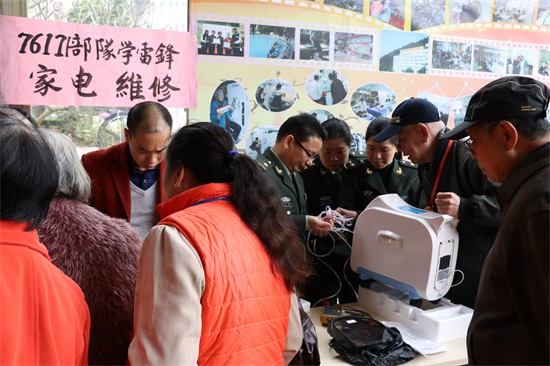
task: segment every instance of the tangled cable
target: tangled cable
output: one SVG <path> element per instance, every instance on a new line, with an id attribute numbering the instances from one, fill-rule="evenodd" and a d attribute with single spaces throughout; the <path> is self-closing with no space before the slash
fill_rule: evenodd
<path id="1" fill-rule="evenodd" d="M 325 217 L 327 217 L 333 220 L 333 227 L 331 231 L 337 233 L 342 233 L 346 232 L 353 233 L 353 231 L 348 228 L 352 226 L 353 222 L 353 218 L 347 218 L 342 215 L 338 212 L 330 208 L 330 206 L 326 206 L 326 209 L 317 216 L 322 219 Z"/>
<path id="2" fill-rule="evenodd" d="M 314 307 L 320 303 L 333 297 L 338 296 L 342 288 L 342 283 L 338 274 L 329 264 L 322 260 L 323 257 L 327 257 L 334 251 L 336 244 L 336 240 L 335 235 L 337 235 L 338 240 L 345 242 L 347 246 L 351 249 L 351 244 L 346 239 L 344 234 L 347 232 L 353 234 L 353 231 L 349 229 L 353 224 L 353 219 L 345 217 L 338 212 L 330 208 L 330 206 L 326 206 L 326 209 L 317 216 L 321 219 L 328 218 L 333 220 L 333 227 L 329 233 L 332 240 L 332 248 L 327 253 L 323 254 L 317 253 L 316 246 L 316 240 L 313 241 L 313 249 L 310 244 L 311 230 L 309 230 L 307 237 L 307 245 L 308 251 L 330 270 L 337 277 L 339 284 L 339 289 L 333 294 L 319 300 L 312 305 Z M 350 286 L 357 296 L 357 292 L 348 279 L 345 272 L 349 262 L 350 258 L 344 263 L 343 275 L 348 285 Z"/>

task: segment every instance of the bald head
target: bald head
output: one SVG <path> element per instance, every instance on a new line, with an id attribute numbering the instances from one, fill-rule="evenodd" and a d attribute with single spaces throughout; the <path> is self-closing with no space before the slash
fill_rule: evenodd
<path id="1" fill-rule="evenodd" d="M 428 129 L 431 137 L 438 137 L 439 134 L 442 129 L 445 128 L 445 123 L 441 121 L 436 121 L 438 122 L 426 123 L 424 124 Z"/>
<path id="2" fill-rule="evenodd" d="M 128 114 L 127 121 L 127 127 L 130 134 L 133 136 L 138 129 L 144 133 L 156 133 L 163 132 L 168 125 L 170 132 L 172 127 L 172 118 L 168 110 L 160 104 L 156 102 L 142 102 L 131 108 Z"/>

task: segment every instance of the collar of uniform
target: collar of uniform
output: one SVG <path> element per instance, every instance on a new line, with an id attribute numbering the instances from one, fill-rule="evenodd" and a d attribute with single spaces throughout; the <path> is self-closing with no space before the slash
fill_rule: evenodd
<path id="1" fill-rule="evenodd" d="M 357 162 L 352 160 L 349 157 L 347 161 L 343 166 L 343 169 L 354 169 L 357 164 Z"/>
<path id="2" fill-rule="evenodd" d="M 402 170 L 400 166 L 399 161 L 397 158 L 393 158 L 392 162 L 385 167 L 380 169 L 375 168 L 370 161 L 367 160 L 363 163 L 366 168 L 372 170 L 370 171 L 376 171 L 380 172 L 389 170 L 398 175 L 402 175 Z M 372 172 L 371 173 L 368 174 L 372 174 Z"/>
<path id="3" fill-rule="evenodd" d="M 290 177 L 292 176 L 290 171 L 284 163 L 278 156 L 271 148 L 268 149 L 270 149 L 273 155 L 275 162 L 276 167 L 282 167 L 282 170 Z"/>

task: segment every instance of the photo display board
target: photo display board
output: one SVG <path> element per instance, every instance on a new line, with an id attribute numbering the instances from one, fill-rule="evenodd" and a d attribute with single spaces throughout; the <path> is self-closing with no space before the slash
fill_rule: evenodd
<path id="1" fill-rule="evenodd" d="M 410 97 L 425 97 L 439 108 L 442 119 L 451 128 L 461 123 L 470 97 L 478 89 L 492 80 L 509 75 L 525 75 L 550 85 L 550 0 L 333 0 L 297 1 L 286 0 L 228 1 L 190 0 L 190 32 L 196 35 L 199 65 L 199 85 L 198 108 L 189 110 L 189 122 L 210 121 L 226 128 L 237 142 L 237 147 L 254 157 L 274 143 L 278 128 L 288 117 L 303 112 L 314 114 L 321 122 L 332 117 L 340 118 L 350 125 L 354 137 L 353 150 L 365 150 L 364 134 L 369 121 L 379 116 L 390 117 L 397 104 Z"/>

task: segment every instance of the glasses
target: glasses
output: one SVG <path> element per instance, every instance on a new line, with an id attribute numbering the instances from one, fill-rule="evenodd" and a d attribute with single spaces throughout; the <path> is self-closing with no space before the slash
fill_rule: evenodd
<path id="1" fill-rule="evenodd" d="M 301 148 L 306 154 L 308 156 L 308 160 L 313 161 L 319 155 L 317 154 L 313 154 L 308 151 L 297 139 L 294 139 L 294 140 Z"/>
<path id="2" fill-rule="evenodd" d="M 481 126 L 480 131 L 477 133 L 481 132 L 486 133 L 484 132 L 489 132 L 489 134 L 500 121 L 499 120 L 497 121 L 487 121 L 479 122 L 479 126 Z M 474 142 L 470 136 L 469 136 L 463 140 L 460 140 L 461 142 L 466 148 L 470 153 L 473 153 L 474 148 L 473 147 Z"/>

